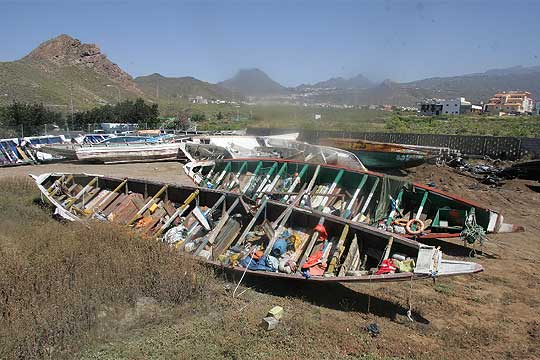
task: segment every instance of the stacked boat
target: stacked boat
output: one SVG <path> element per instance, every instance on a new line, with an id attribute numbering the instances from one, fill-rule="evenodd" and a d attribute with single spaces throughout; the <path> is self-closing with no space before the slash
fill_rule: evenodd
<path id="1" fill-rule="evenodd" d="M 431 277 L 469 274 L 482 271 L 482 267 L 475 263 L 445 259 L 439 249 L 421 244 L 407 238 L 358 223 L 350 223 L 339 217 L 330 217 L 321 212 L 307 210 L 296 205 L 304 199 L 305 191 L 292 197 L 289 204 L 263 197 L 258 205 L 246 203 L 242 193 L 197 187 L 181 186 L 145 181 L 84 174 L 45 174 L 34 177 L 44 199 L 55 207 L 57 215 L 70 221 L 107 221 L 131 227 L 145 236 L 159 239 L 178 251 L 195 257 L 211 265 L 238 273 L 269 278 L 322 282 L 382 282 L 426 279 Z"/>
<path id="2" fill-rule="evenodd" d="M 522 227 L 505 223 L 500 212 L 430 187 L 366 170 L 358 159 L 346 151 L 324 146 L 315 146 L 287 138 L 235 137 L 197 137 L 177 142 L 192 160 L 183 167 L 194 182 L 194 186 L 181 186 L 134 179 L 123 179 L 87 174 L 46 174 L 34 177 L 43 197 L 54 208 L 57 215 L 71 221 L 106 221 L 126 225 L 146 236 L 162 241 L 177 251 L 226 270 L 258 276 L 296 280 L 350 282 L 371 282 L 412 280 L 442 276 L 470 274 L 482 271 L 482 267 L 472 262 L 446 259 L 439 247 L 422 244 L 427 239 L 460 238 L 467 244 L 482 242 L 488 233 L 523 231 Z"/>
<path id="3" fill-rule="evenodd" d="M 62 144 L 47 146 L 42 148 L 41 150 L 68 160 L 76 160 L 85 162 L 104 163 L 114 163 L 146 161 L 174 160 L 179 158 L 180 148 L 180 143 L 174 141 L 174 137 L 168 135 L 150 136 L 120 136 L 108 137 L 96 143 L 90 142 Z"/>
<path id="4" fill-rule="evenodd" d="M 193 162 L 185 165 L 185 172 L 200 186 L 221 190 L 241 193 L 251 200 L 256 201 L 264 196 L 286 204 L 300 192 L 305 191 L 305 196 L 298 206 L 311 211 L 320 211 L 328 217 L 341 218 L 348 222 L 364 224 L 414 239 L 460 237 L 470 243 L 481 241 L 486 233 L 512 232 L 523 231 L 522 227 L 504 223 L 504 218 L 499 212 L 459 197 L 422 184 L 408 182 L 399 178 L 368 171 L 318 164 L 312 164 L 281 159 L 230 159 L 207 162 Z"/>

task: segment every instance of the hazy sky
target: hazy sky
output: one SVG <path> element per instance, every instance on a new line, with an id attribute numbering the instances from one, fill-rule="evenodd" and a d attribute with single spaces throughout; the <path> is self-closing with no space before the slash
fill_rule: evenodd
<path id="1" fill-rule="evenodd" d="M 12 1 L 0 0 L 0 61 L 19 59 L 43 41 L 64 32 L 83 41 L 97 43 L 110 59 L 134 76 L 158 72 L 167 76 L 192 76 L 214 83 L 231 76 L 240 68 L 259 67 L 285 86 L 313 82 L 336 76 L 350 76 L 360 72 L 377 81 L 387 78 L 399 81 L 407 81 L 427 77 L 479 72 L 491 68 L 519 65 L 540 65 L 540 1 L 457 1 L 223 1 L 155 1 L 146 3 L 131 1 Z"/>

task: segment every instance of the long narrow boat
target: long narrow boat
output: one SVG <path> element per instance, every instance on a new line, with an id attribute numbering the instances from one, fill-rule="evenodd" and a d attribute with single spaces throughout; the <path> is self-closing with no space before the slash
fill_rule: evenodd
<path id="1" fill-rule="evenodd" d="M 443 259 L 440 250 L 400 236 L 359 224 L 350 224 L 340 219 L 318 212 L 296 208 L 294 203 L 286 205 L 264 198 L 260 205 L 252 208 L 247 205 L 239 194 L 208 189 L 164 184 L 141 180 L 125 179 L 83 174 L 44 174 L 34 177 L 43 199 L 55 207 L 57 215 L 72 221 L 108 221 L 129 226 L 145 236 L 161 240 L 179 251 L 196 257 L 205 262 L 234 272 L 266 277 L 294 280 L 341 282 L 381 282 L 426 279 L 431 277 L 469 274 L 479 272 L 484 269 L 476 263 Z M 304 197 L 300 194 L 294 197 L 299 201 Z"/>
<path id="2" fill-rule="evenodd" d="M 366 170 L 363 164 L 356 155 L 348 151 L 328 146 L 315 145 L 295 140 L 299 133 L 271 136 L 198 136 L 183 140 L 187 143 L 185 151 L 187 159 L 193 161 L 214 160 L 226 158 L 277 158 L 315 163 L 328 164 L 345 167 Z"/>
<path id="3" fill-rule="evenodd" d="M 165 142 L 143 142 L 141 143 L 132 143 L 85 145 L 73 144 L 44 147 L 40 150 L 51 154 L 61 156 L 70 160 L 77 160 L 85 162 L 104 163 L 113 163 L 143 161 L 176 160 L 184 153 L 180 149 L 181 143 Z"/>
<path id="4" fill-rule="evenodd" d="M 321 145 L 331 146 L 352 152 L 357 156 L 368 169 L 372 170 L 395 169 L 403 169 L 417 166 L 426 162 L 430 157 L 429 152 L 408 147 L 403 145 L 386 143 L 382 143 L 356 139 L 328 138 L 319 140 Z"/>
<path id="5" fill-rule="evenodd" d="M 412 238 L 442 238 L 461 237 L 471 243 L 481 239 L 485 233 L 511 232 L 523 231 L 522 227 L 504 223 L 502 215 L 498 212 L 457 196 L 451 195 L 434 188 L 373 172 L 277 159 L 234 159 L 225 160 L 189 163 L 184 166 L 186 174 L 192 178 L 197 185 L 222 190 L 240 192 L 254 201 L 265 195 L 277 201 L 285 203 L 305 185 L 309 195 L 299 205 L 305 208 L 314 209 L 350 220 L 355 223 L 363 223 Z"/>

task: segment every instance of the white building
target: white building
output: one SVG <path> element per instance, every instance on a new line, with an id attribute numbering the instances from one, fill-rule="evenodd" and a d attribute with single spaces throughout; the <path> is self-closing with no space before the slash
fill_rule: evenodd
<path id="1" fill-rule="evenodd" d="M 419 112 L 423 115 L 457 115 L 469 113 L 472 111 L 472 105 L 470 101 L 466 101 L 464 97 L 460 97 L 460 98 L 448 100 L 441 99 L 435 100 L 430 100 L 423 103 L 419 104 Z"/>
<path id="2" fill-rule="evenodd" d="M 470 101 L 466 101 L 464 97 L 461 97 L 457 99 L 447 100 L 440 100 L 438 104 L 442 105 L 441 114 L 458 115 L 472 112 L 471 111 L 472 105 Z"/>
<path id="3" fill-rule="evenodd" d="M 535 113 L 536 115 L 540 115 L 540 101 L 537 101 L 535 107 Z"/>

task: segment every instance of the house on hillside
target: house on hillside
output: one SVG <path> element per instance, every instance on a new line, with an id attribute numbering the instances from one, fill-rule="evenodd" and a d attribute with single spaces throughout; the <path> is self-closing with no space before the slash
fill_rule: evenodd
<path id="1" fill-rule="evenodd" d="M 437 115 L 458 115 L 470 113 L 473 109 L 473 105 L 463 97 L 449 100 L 439 99 L 431 99 L 419 104 L 418 103 L 419 113 L 422 115 L 430 116 Z"/>
<path id="2" fill-rule="evenodd" d="M 523 91 L 510 91 L 495 94 L 489 101 L 486 106 L 486 112 L 493 115 L 516 114 L 514 115 L 528 114 L 532 114 L 534 107 L 534 102 L 529 92 Z"/>

